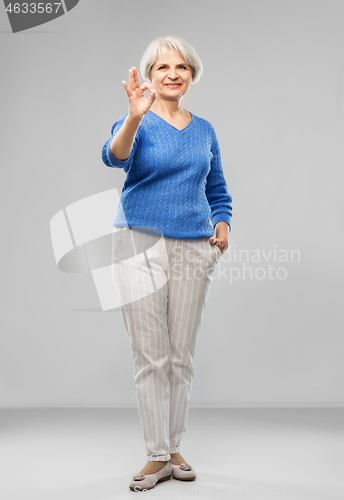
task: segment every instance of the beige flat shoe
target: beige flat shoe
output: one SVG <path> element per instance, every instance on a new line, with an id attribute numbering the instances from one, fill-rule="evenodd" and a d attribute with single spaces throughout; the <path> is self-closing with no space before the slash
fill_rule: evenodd
<path id="1" fill-rule="evenodd" d="M 181 480 L 190 481 L 196 479 L 196 473 L 195 471 L 190 464 L 186 463 L 181 463 L 183 464 L 177 465 L 171 464 L 172 470 L 172 477 L 176 479 Z"/>
<path id="2" fill-rule="evenodd" d="M 164 467 L 156 473 L 152 474 L 145 474 L 140 472 L 132 477 L 134 478 L 130 481 L 129 488 L 133 491 L 140 491 L 152 489 L 158 482 L 169 480 L 171 477 L 172 469 L 171 465 L 168 460 Z"/>

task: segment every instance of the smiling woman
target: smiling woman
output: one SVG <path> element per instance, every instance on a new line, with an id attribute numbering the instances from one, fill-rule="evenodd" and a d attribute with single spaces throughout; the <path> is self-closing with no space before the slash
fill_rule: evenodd
<path id="1" fill-rule="evenodd" d="M 140 66 L 140 71 L 144 80 L 150 80 L 150 72 L 158 56 L 164 53 L 166 54 L 166 50 L 173 49 L 179 52 L 181 56 L 180 63 L 185 64 L 187 60 L 187 66 L 191 68 L 193 81 L 194 84 L 198 82 L 203 72 L 203 65 L 198 55 L 192 46 L 180 38 L 172 36 L 169 36 L 153 40 L 148 46 L 141 59 Z"/>
<path id="2" fill-rule="evenodd" d="M 131 480 L 129 488 L 136 491 L 152 489 L 157 482 L 170 479 L 191 480 L 196 479 L 196 472 L 180 453 L 180 442 L 186 430 L 189 401 L 194 370 L 193 359 L 204 308 L 210 293 L 213 276 L 216 266 L 227 247 L 232 214 L 232 198 L 228 191 L 222 167 L 220 148 L 214 128 L 209 122 L 184 108 L 183 101 L 192 84 L 198 82 L 203 70 L 201 61 L 193 47 L 183 39 L 171 36 L 153 40 L 146 50 L 141 60 L 141 73 L 146 80 L 141 86 L 136 67 L 129 69 L 129 83 L 122 81 L 128 97 L 129 113 L 125 113 L 112 125 L 111 136 L 102 147 L 102 159 L 107 166 L 123 169 L 127 173 L 115 219 L 112 255 L 115 264 L 113 277 L 119 296 L 125 298 L 121 307 L 133 354 L 135 390 L 147 453 L 147 464 Z M 146 261 L 134 252 L 135 259 L 128 259 L 133 255 L 131 244 L 135 249 L 149 248 L 149 266 L 156 280 L 155 291 L 148 294 L 150 275 L 147 271 Z M 149 91 L 149 98 L 145 97 L 144 91 Z"/>
<path id="3" fill-rule="evenodd" d="M 180 52 L 174 49 L 170 49 L 164 54 L 156 59 L 149 72 L 150 79 L 156 92 L 156 99 L 150 109 L 157 114 L 161 116 L 167 121 L 178 128 L 186 126 L 191 119 L 191 113 L 187 111 L 183 110 L 182 99 L 192 84 L 192 71 L 191 66 L 186 63 Z M 176 115 L 170 111 L 166 113 L 165 106 L 161 102 L 171 101 L 174 107 L 177 102 L 180 113 Z"/>

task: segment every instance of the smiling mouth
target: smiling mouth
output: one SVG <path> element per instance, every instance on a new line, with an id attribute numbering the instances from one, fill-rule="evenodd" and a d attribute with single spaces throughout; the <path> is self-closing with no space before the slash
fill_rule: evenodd
<path id="1" fill-rule="evenodd" d="M 172 88 L 176 88 L 182 85 L 180 84 L 164 84 L 167 86 Z"/>

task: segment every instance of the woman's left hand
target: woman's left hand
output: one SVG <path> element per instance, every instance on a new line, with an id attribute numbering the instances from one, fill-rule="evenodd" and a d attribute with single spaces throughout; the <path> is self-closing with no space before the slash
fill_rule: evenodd
<path id="1" fill-rule="evenodd" d="M 226 222 L 223 221 L 219 222 L 215 225 L 215 235 L 209 238 L 209 242 L 218 246 L 218 247 L 222 253 L 228 248 L 229 230 L 229 226 Z"/>

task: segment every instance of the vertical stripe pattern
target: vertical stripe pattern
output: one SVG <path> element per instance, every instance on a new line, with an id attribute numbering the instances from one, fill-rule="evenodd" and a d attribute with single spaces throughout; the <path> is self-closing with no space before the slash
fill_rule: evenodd
<path id="1" fill-rule="evenodd" d="M 134 229 L 114 227 L 112 253 L 114 268 L 113 278 L 121 300 L 121 308 L 126 329 L 130 339 L 134 368 L 134 383 L 139 415 L 142 426 L 148 461 L 166 461 L 171 458 L 170 454 L 179 452 L 181 440 L 186 430 L 190 396 L 194 371 L 193 362 L 197 339 L 206 303 L 210 293 L 216 267 L 221 255 L 220 249 L 209 243 L 209 238 L 187 239 L 161 238 L 155 234 L 145 233 Z"/>

